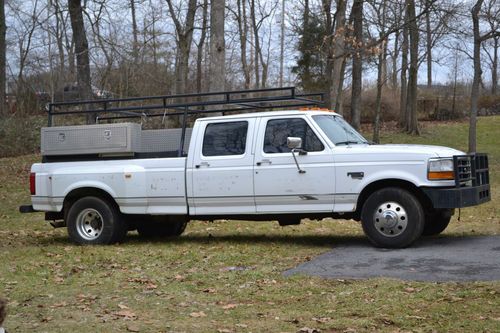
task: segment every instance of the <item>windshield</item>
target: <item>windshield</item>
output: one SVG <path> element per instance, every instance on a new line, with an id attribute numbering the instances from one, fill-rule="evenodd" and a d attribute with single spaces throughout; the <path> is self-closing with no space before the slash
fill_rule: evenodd
<path id="1" fill-rule="evenodd" d="M 369 142 L 365 139 L 341 117 L 332 115 L 317 115 L 312 117 L 319 126 L 328 137 L 335 145 L 350 144 L 365 144 Z"/>

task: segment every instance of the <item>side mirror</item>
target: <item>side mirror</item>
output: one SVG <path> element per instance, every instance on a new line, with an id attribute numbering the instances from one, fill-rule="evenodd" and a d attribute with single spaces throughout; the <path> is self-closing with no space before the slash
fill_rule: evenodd
<path id="1" fill-rule="evenodd" d="M 287 137 L 287 145 L 291 152 L 296 165 L 299 173 L 303 175 L 306 171 L 302 169 L 298 163 L 297 159 L 295 155 L 295 151 L 299 153 L 299 155 L 304 155 L 308 153 L 302 151 L 302 139 L 299 137 Z"/>
<path id="2" fill-rule="evenodd" d="M 287 137 L 287 147 L 292 150 L 302 148 L 302 139 L 299 137 Z"/>

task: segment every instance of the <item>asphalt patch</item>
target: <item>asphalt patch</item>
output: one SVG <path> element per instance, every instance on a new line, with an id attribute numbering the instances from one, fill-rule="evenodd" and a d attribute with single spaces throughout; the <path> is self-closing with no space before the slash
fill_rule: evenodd
<path id="1" fill-rule="evenodd" d="M 415 243 L 412 247 L 404 249 L 382 249 L 371 246 L 368 242 L 362 243 L 343 244 L 311 260 L 285 272 L 284 275 L 301 274 L 340 279 L 360 279 L 382 277 L 416 281 L 433 281 L 437 282 L 452 281 L 491 281 L 500 280 L 500 236 L 479 236 L 477 237 L 455 237 L 423 238 Z"/>

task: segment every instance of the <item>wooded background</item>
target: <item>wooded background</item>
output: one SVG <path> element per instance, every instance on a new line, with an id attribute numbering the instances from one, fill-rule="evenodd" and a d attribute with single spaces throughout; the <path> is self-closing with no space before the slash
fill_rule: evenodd
<path id="1" fill-rule="evenodd" d="M 0 0 L 0 87 L 6 87 L 6 94 L 0 93 L 0 117 L 39 114 L 46 102 L 78 98 L 82 99 L 139 96 L 295 85 L 305 92 L 326 91 L 328 107 L 345 116 L 356 129 L 364 122 L 373 123 L 373 140 L 378 142 L 381 121 L 395 121 L 404 131 L 419 135 L 419 119 L 444 120 L 471 117 L 469 151 L 475 151 L 475 127 L 478 110 L 486 114 L 500 111 L 500 99 L 498 95 L 498 52 L 500 37 L 500 3 L 495 0 L 462 1 L 442 0 L 211 0 L 101 0 L 93 1 L 71 0 Z"/>

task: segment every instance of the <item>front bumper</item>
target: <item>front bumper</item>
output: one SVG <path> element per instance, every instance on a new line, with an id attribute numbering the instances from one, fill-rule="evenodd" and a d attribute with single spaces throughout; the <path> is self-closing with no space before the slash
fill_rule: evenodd
<path id="1" fill-rule="evenodd" d="M 459 155 L 453 157 L 454 165 L 454 169 L 455 187 L 426 187 L 422 188 L 423 192 L 427 195 L 435 208 L 460 208 L 478 205 L 491 200 L 491 196 L 489 178 L 488 155 L 477 153 L 469 155 Z"/>
<path id="2" fill-rule="evenodd" d="M 460 208 L 478 205 L 491 200 L 489 184 L 474 187 L 446 188 L 422 188 L 423 192 L 428 196 L 432 203 L 434 208 L 438 209 L 441 208 Z"/>

